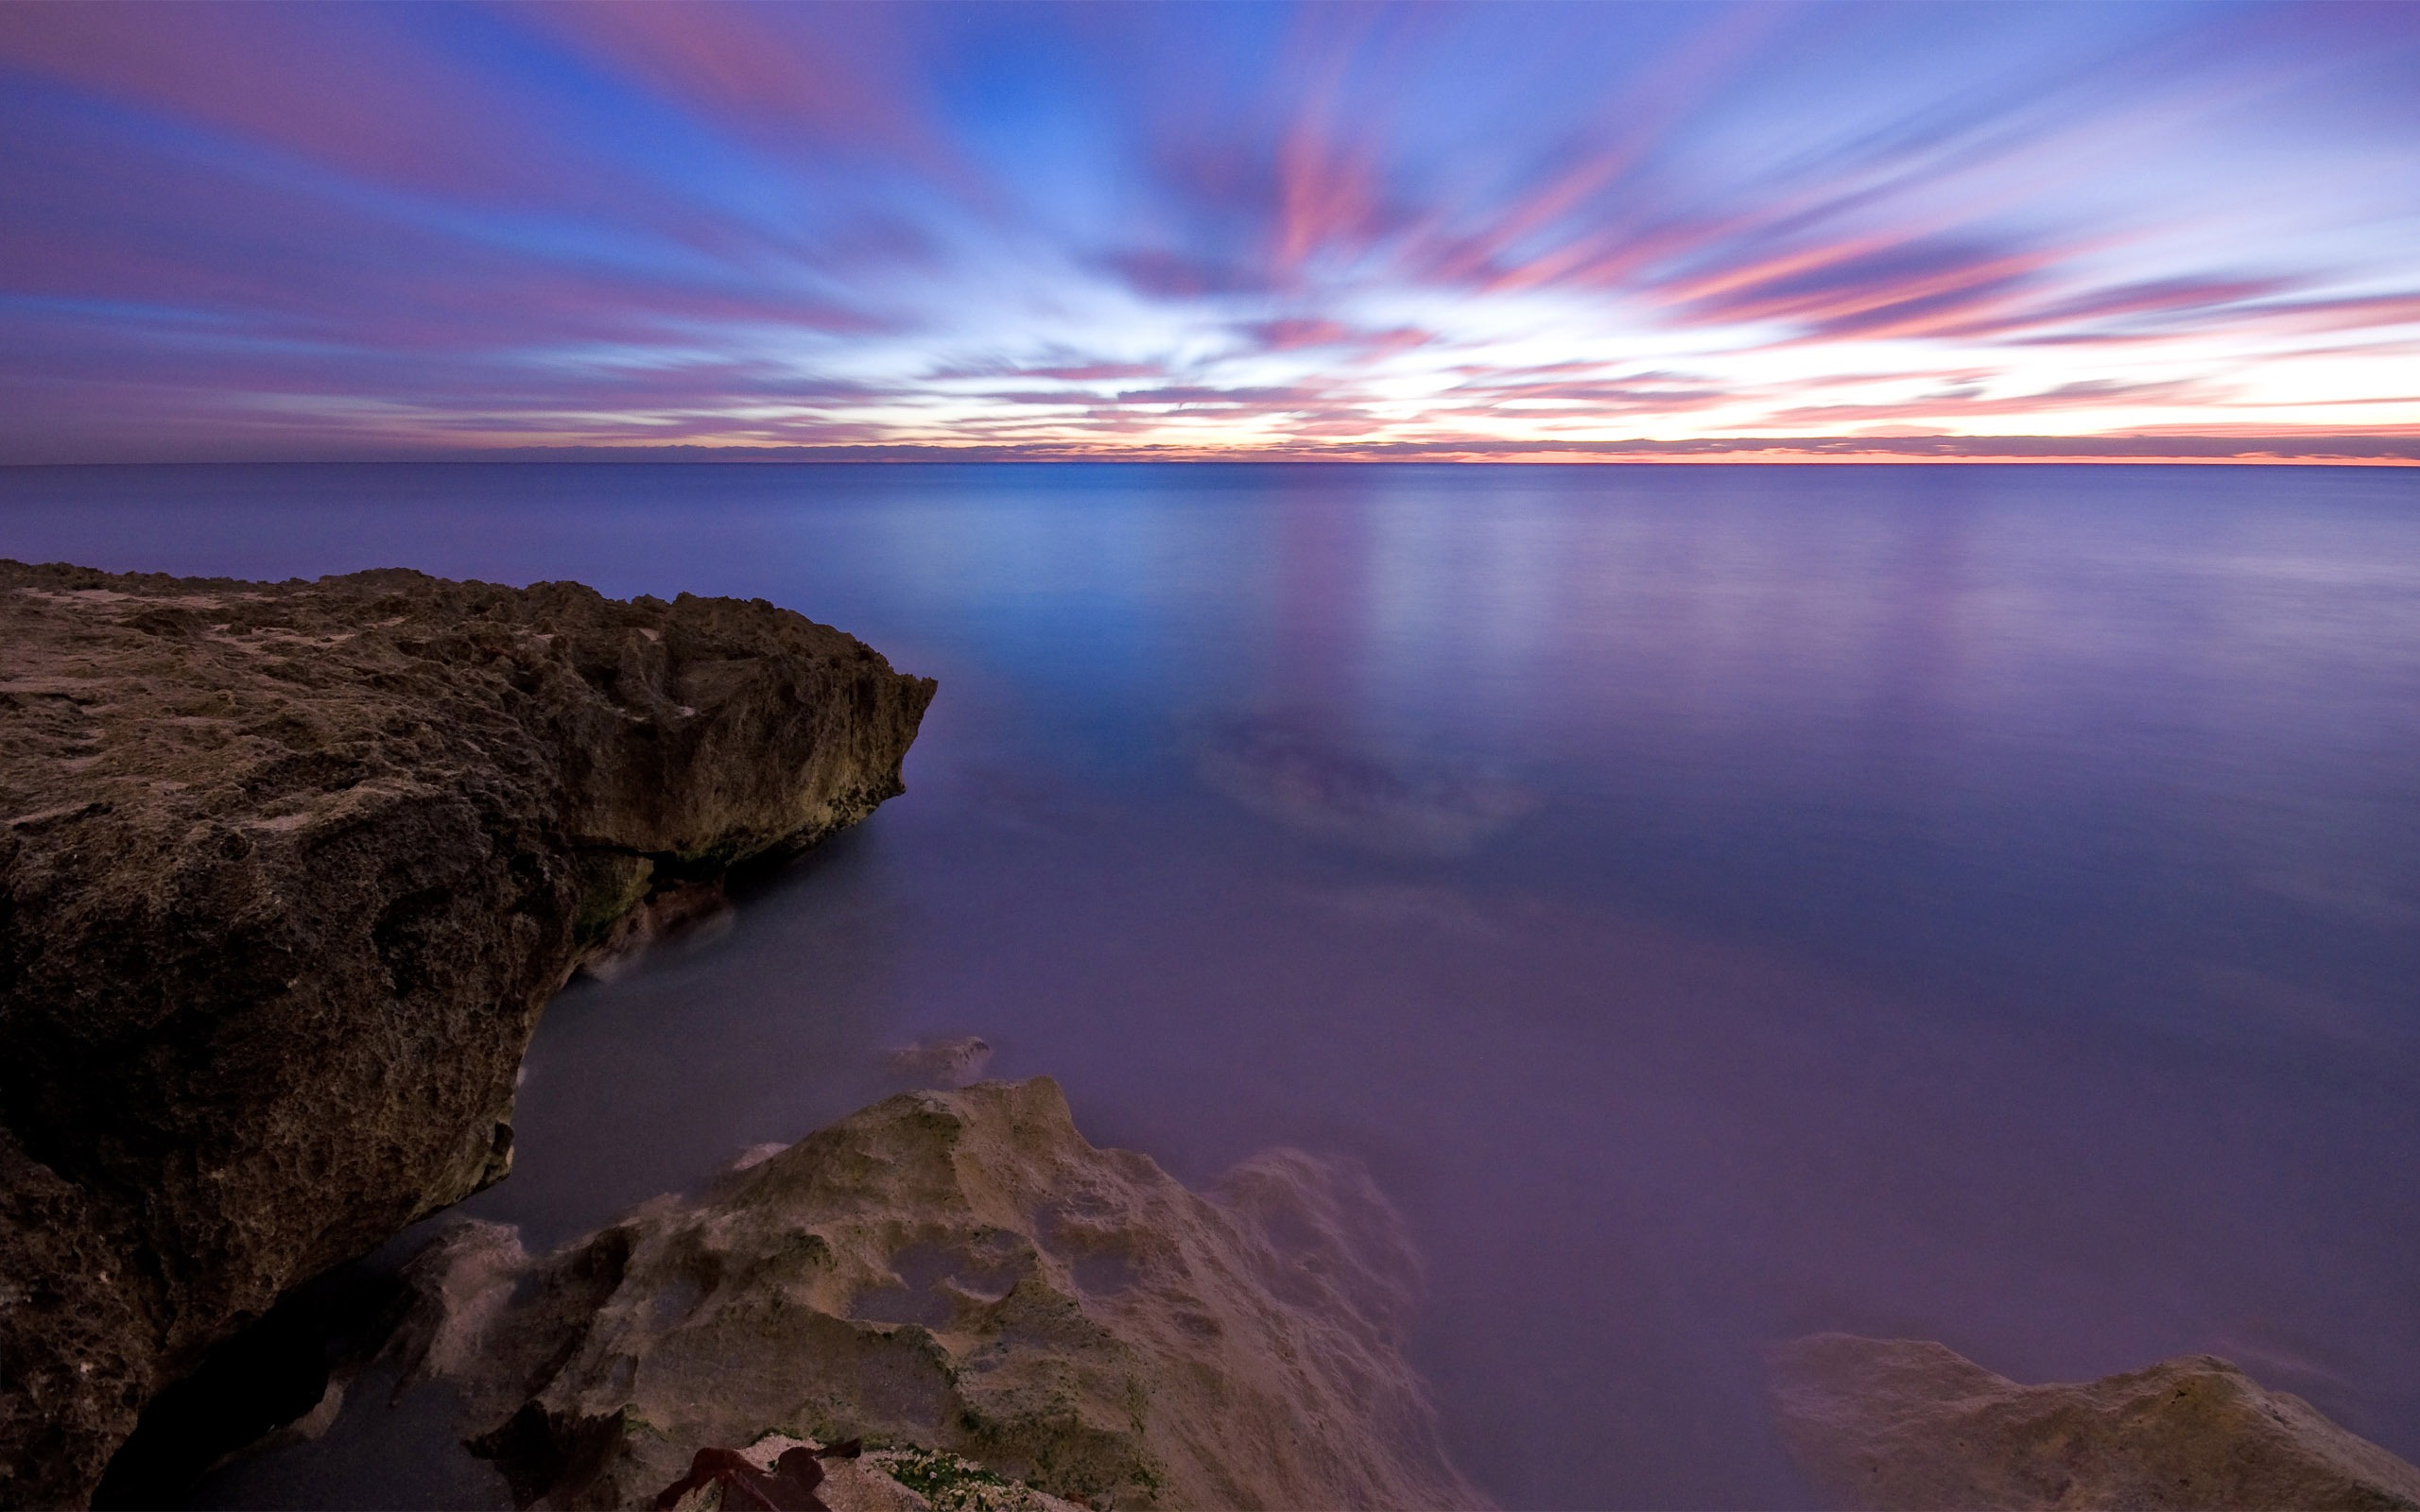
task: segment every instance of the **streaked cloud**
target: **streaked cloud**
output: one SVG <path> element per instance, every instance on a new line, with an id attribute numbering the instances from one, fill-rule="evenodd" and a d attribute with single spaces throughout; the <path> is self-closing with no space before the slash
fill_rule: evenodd
<path id="1" fill-rule="evenodd" d="M 0 459 L 401 454 L 534 445 L 876 448 L 857 455 L 1599 457 L 2227 455 L 2405 456 L 2419 428 L 2420 10 L 2407 6 L 1926 7 L 1646 6 L 143 6 L 82 3 L 0 8 Z"/>

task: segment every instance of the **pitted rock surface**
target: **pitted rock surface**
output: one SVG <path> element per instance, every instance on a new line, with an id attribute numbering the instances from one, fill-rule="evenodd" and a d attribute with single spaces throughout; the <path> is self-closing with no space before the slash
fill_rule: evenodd
<path id="1" fill-rule="evenodd" d="M 515 1073 L 542 1005 L 579 962 L 663 911 L 649 902 L 712 885 L 733 862 L 805 848 L 901 791 L 900 765 L 933 690 L 844 634 L 758 600 L 612 601 L 576 583 L 514 589 L 392 571 L 272 584 L 0 564 L 0 1504 L 81 1503 L 148 1397 L 291 1286 L 504 1174 Z"/>
<path id="2" fill-rule="evenodd" d="M 465 1437 L 497 1462 L 526 1505 L 645 1507 L 705 1449 L 785 1438 L 827 1442 L 862 1437 L 876 1467 L 908 1450 L 959 1457 L 1030 1490 L 1099 1507 L 1469 1507 L 1486 1503 L 1446 1459 L 1425 1385 L 1401 1354 L 1420 1280 L 1398 1218 L 1357 1166 L 1283 1149 L 1253 1158 L 1200 1195 L 1136 1152 L 1096 1148 L 1082 1138 L 1056 1084 L 1039 1079 L 898 1095 L 729 1174 L 702 1199 L 657 1198 L 588 1239 L 532 1260 L 509 1227 L 471 1222 L 450 1230 L 406 1270 L 422 1300 L 397 1340 L 417 1377 L 451 1380 L 466 1404 Z"/>

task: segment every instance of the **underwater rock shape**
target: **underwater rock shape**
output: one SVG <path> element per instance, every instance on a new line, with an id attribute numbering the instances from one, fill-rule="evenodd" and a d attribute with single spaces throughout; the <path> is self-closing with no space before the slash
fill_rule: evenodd
<path id="1" fill-rule="evenodd" d="M 273 584 L 0 564 L 0 1506 L 82 1503 L 147 1400 L 286 1290 L 500 1177 L 509 1166 L 514 1075 L 543 1004 L 637 909 L 710 885 L 735 862 L 801 850 L 901 791 L 900 764 L 934 690 L 844 634 L 758 600 L 610 600 L 576 583 L 516 589 L 389 571 Z"/>
<path id="2" fill-rule="evenodd" d="M 670 1512 L 711 1486 L 717 1490 L 721 1507 L 761 1508 L 763 1512 L 835 1512 L 815 1494 L 826 1477 L 820 1460 L 826 1455 L 843 1458 L 858 1458 L 862 1444 L 854 1439 L 822 1451 L 802 1444 L 782 1449 L 769 1465 L 761 1468 L 737 1451 L 720 1448 L 701 1449 L 694 1455 L 687 1474 L 657 1494 L 652 1504 L 654 1512 Z"/>
<path id="3" fill-rule="evenodd" d="M 1875 1339 L 1827 1332 L 1787 1341 L 1770 1351 L 1773 1398 L 1785 1441 L 1814 1482 L 1858 1505 L 1880 1509 L 2357 1509 L 2420 1508 L 2420 1469 L 2331 1423 L 2298 1397 L 2266 1391 L 2228 1362 L 2207 1355 L 2186 1356 L 2088 1383 L 2021 1386 L 1930 1341 Z"/>
<path id="4" fill-rule="evenodd" d="M 1198 766 L 1203 782 L 1249 811 L 1303 833 L 1393 857 L 1446 857 L 1466 854 L 1537 807 L 1536 795 L 1501 777 L 1459 762 L 1384 755 L 1322 734 L 1312 721 L 1273 717 L 1236 722 L 1204 745 Z"/>
<path id="5" fill-rule="evenodd" d="M 887 1060 L 894 1074 L 947 1089 L 966 1087 L 979 1080 L 993 1055 L 992 1045 L 980 1038 L 971 1036 L 912 1044 L 893 1050 Z"/>
<path id="6" fill-rule="evenodd" d="M 1282 1149 L 1247 1160 L 1205 1196 L 1185 1189 L 1145 1156 L 1084 1142 L 1056 1084 L 1039 1079 L 896 1095 L 725 1177 L 704 1199 L 659 1198 L 550 1257 L 526 1259 L 512 1229 L 481 1222 L 458 1225 L 406 1268 L 421 1298 L 395 1343 L 416 1378 L 445 1377 L 460 1392 L 475 1450 L 495 1459 L 525 1505 L 645 1506 L 705 1448 L 755 1442 L 769 1433 L 812 1442 L 863 1436 L 871 1450 L 960 1456 L 1006 1482 L 1099 1507 L 1455 1507 L 1485 1504 L 1444 1457 L 1426 1387 L 1400 1353 L 1420 1281 L 1399 1221 L 1358 1167 Z"/>

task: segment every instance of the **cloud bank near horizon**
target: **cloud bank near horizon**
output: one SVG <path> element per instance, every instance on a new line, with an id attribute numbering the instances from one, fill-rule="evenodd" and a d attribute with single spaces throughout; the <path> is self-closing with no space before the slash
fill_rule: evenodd
<path id="1" fill-rule="evenodd" d="M 2411 460 L 2420 419 L 2420 8 L 2381 7 L 1412 7 L 112 6 L 0 7 L 0 461 L 446 455 L 536 448 L 822 448 L 815 455 L 1654 459 L 1766 456 L 2151 456 Z"/>

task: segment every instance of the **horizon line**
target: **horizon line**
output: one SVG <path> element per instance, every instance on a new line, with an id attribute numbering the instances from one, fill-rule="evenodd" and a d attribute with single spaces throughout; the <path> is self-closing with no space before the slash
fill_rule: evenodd
<path id="1" fill-rule="evenodd" d="M 705 442 L 623 442 L 460 447 L 366 447 L 314 450 L 196 447 L 182 455 L 106 457 L 87 455 L 0 459 L 0 468 L 314 464 L 339 465 L 563 463 L 730 465 L 999 463 L 1006 464 L 1234 464 L 1639 465 L 2059 465 L 2420 466 L 2420 431 L 2292 436 L 2152 435 L 2081 437 L 1994 436 L 1707 438 L 1676 440 L 1384 442 L 1250 447 L 876 442 L 773 445 Z"/>

